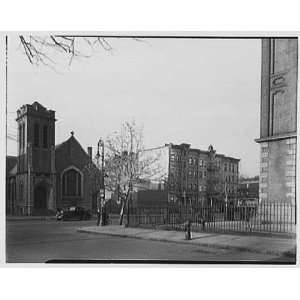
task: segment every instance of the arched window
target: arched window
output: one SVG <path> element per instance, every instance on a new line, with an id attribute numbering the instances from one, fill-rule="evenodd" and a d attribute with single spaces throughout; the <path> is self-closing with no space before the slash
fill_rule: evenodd
<path id="1" fill-rule="evenodd" d="M 81 187 L 82 177 L 80 173 L 74 169 L 71 169 L 63 173 L 62 180 L 62 195 L 65 196 L 81 196 Z"/>
<path id="2" fill-rule="evenodd" d="M 46 125 L 44 125 L 43 128 L 43 148 L 47 148 L 48 144 L 48 129 Z"/>
<path id="3" fill-rule="evenodd" d="M 35 147 L 39 147 L 39 124 L 34 124 L 34 145 Z"/>
<path id="4" fill-rule="evenodd" d="M 23 122 L 22 131 L 22 143 L 24 149 L 25 147 L 25 125 Z"/>
<path id="5" fill-rule="evenodd" d="M 19 149 L 21 152 L 22 146 L 22 125 L 19 125 Z"/>

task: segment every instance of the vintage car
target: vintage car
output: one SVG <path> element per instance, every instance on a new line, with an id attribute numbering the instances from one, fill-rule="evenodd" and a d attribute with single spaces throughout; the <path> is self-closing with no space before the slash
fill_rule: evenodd
<path id="1" fill-rule="evenodd" d="M 91 218 L 91 214 L 90 211 L 84 208 L 80 207 L 73 206 L 66 209 L 67 210 L 62 210 L 58 211 L 57 216 L 56 214 L 57 220 L 61 220 L 65 221 L 70 220 L 88 220 Z"/>

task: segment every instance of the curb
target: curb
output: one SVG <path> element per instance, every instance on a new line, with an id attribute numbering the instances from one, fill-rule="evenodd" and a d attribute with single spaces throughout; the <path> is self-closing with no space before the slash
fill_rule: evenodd
<path id="1" fill-rule="evenodd" d="M 252 253 L 256 253 L 273 255 L 282 256 L 293 257 L 294 249 L 282 251 L 272 250 L 261 250 L 239 246 L 226 245 L 222 244 L 200 243 L 196 244 L 189 241 L 183 239 L 182 241 L 169 240 L 164 238 L 149 238 L 142 236 L 133 235 L 127 234 L 109 233 L 105 232 L 95 232 L 78 228 L 77 232 L 92 234 L 101 234 L 105 235 L 112 236 L 127 238 L 131 238 L 147 240 L 158 241 L 174 243 L 181 244 L 195 245 L 203 246 L 209 248 L 219 249 L 234 250 L 243 251 Z"/>

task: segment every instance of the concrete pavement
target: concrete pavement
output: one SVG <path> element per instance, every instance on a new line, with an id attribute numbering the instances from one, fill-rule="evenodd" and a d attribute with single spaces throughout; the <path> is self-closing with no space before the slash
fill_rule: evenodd
<path id="1" fill-rule="evenodd" d="M 122 237 L 126 237 L 149 240 L 172 242 L 186 244 L 203 246 L 224 249 L 230 249 L 257 253 L 277 255 L 296 256 L 296 239 L 283 237 L 274 236 L 270 237 L 268 236 L 246 235 L 210 233 L 202 233 L 198 232 L 192 233 L 192 240 L 185 240 L 184 233 L 185 232 L 137 228 L 127 228 L 123 226 L 115 225 L 111 225 L 107 226 L 97 226 L 81 227 L 76 230 L 79 232 L 108 235 Z"/>

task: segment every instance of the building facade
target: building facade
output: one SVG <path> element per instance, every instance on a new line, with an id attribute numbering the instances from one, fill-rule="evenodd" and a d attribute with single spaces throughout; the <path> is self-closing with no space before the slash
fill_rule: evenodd
<path id="1" fill-rule="evenodd" d="M 255 176 L 257 177 L 249 178 L 240 178 L 239 180 L 238 193 L 239 200 L 242 203 L 249 200 L 258 202 L 259 198 L 259 176 Z"/>
<path id="2" fill-rule="evenodd" d="M 90 168 L 98 169 L 93 165 L 91 157 L 92 153 L 86 153 L 74 136 L 74 132 L 71 132 L 71 137 L 62 144 L 55 146 L 55 111 L 47 109 L 37 102 L 35 102 L 31 105 L 27 104 L 22 106 L 17 112 L 18 136 L 18 153 L 17 157 L 7 157 L 6 203 L 8 214 L 31 215 L 37 215 L 51 213 L 58 208 L 65 208 L 69 206 L 81 206 L 92 210 L 94 202 L 92 192 L 95 187 L 91 183 Z"/>
<path id="3" fill-rule="evenodd" d="M 260 166 L 260 186 L 259 197 L 261 202 L 282 202 L 292 204 L 296 204 L 296 150 L 297 128 L 297 98 L 298 54 L 298 42 L 297 38 L 266 38 L 262 40 L 261 94 L 261 107 L 260 138 L 256 140 L 260 145 L 261 149 Z"/>
<path id="4" fill-rule="evenodd" d="M 191 148 L 189 144 L 181 144 L 179 145 L 169 144 L 169 169 L 168 180 L 169 202 L 173 202 L 194 203 L 192 202 L 211 203 L 233 202 L 237 201 L 237 195 L 239 172 L 239 159 L 216 153 L 216 151 L 211 144 L 207 151 Z"/>
<path id="5" fill-rule="evenodd" d="M 149 155 L 153 157 L 157 157 L 157 164 L 153 166 L 155 176 L 151 178 L 147 178 L 143 186 L 139 185 L 139 190 L 160 190 L 166 197 L 165 201 L 159 201 L 162 203 L 183 203 L 187 204 L 198 203 L 206 203 L 237 202 L 237 195 L 239 172 L 239 159 L 216 153 L 216 150 L 210 145 L 207 151 L 198 149 L 191 148 L 190 144 L 183 143 L 179 145 L 170 143 L 162 147 L 152 149 L 146 151 L 146 160 Z M 143 198 L 139 196 L 137 200 L 143 202 Z"/>

